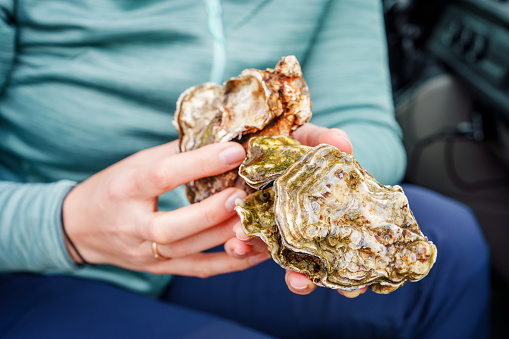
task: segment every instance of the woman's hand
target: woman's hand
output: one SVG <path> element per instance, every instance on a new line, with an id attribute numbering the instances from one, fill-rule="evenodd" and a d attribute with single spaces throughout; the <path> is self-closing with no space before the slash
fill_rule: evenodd
<path id="1" fill-rule="evenodd" d="M 346 132 L 340 129 L 335 128 L 329 129 L 324 127 L 320 127 L 310 123 L 306 123 L 294 132 L 294 138 L 303 144 L 309 146 L 314 147 L 320 144 L 328 144 L 336 147 L 343 152 L 353 154 L 353 149 L 352 144 Z"/>
<path id="2" fill-rule="evenodd" d="M 224 252 L 202 253 L 203 251 L 219 245 L 234 237 L 233 227 L 239 220 L 234 210 L 236 198 L 245 198 L 245 193 L 239 189 L 229 188 L 201 202 L 168 212 L 157 211 L 158 196 L 190 181 L 223 173 L 236 167 L 244 160 L 245 152 L 242 146 L 237 143 L 225 143 L 209 145 L 193 151 L 181 153 L 176 152 L 176 141 L 141 151 L 109 167 L 77 185 L 65 198 L 63 206 L 63 222 L 66 230 L 84 259 L 93 264 L 110 264 L 133 270 L 157 273 L 204 277 L 245 269 L 270 258 L 266 250 L 260 253 L 253 251 L 239 259 L 228 255 Z M 152 242 L 157 244 L 156 248 L 162 257 L 171 260 L 157 260 L 153 255 Z M 69 252 L 78 263 L 79 259 L 68 245 Z"/>
<path id="3" fill-rule="evenodd" d="M 323 143 L 332 145 L 344 152 L 352 154 L 352 145 L 347 135 L 343 130 L 337 129 L 329 129 L 317 126 L 311 123 L 307 123 L 298 129 L 294 134 L 294 138 L 303 144 L 313 147 Z M 262 248 L 267 246 L 259 239 L 254 239 L 247 236 L 243 231 L 240 222 L 233 227 L 236 234 L 236 239 L 231 239 L 225 245 L 226 251 L 231 255 L 238 258 L 242 258 L 253 251 L 261 252 Z M 304 295 L 311 293 L 317 286 L 303 274 L 288 270 L 286 271 L 285 280 L 289 288 L 293 293 Z M 348 298 L 353 298 L 365 292 L 367 287 L 348 292 L 337 291 Z"/>

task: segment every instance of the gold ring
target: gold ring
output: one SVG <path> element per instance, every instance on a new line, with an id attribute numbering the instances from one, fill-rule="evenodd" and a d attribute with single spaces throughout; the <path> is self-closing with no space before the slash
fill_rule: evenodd
<path id="1" fill-rule="evenodd" d="M 167 261 L 173 259 L 171 258 L 165 257 L 160 254 L 157 247 L 157 243 L 156 242 L 152 242 L 152 251 L 154 258 L 160 261 Z"/>

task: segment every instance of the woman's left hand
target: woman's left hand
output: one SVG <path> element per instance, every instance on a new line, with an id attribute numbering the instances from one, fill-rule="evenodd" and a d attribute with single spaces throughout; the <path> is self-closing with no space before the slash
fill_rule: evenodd
<path id="1" fill-rule="evenodd" d="M 346 132 L 340 129 L 320 127 L 310 123 L 307 123 L 298 129 L 294 134 L 294 138 L 303 144 L 313 147 L 323 143 L 332 145 L 344 152 L 352 154 L 352 144 Z M 239 258 L 246 256 L 252 251 L 262 252 L 263 248 L 267 251 L 265 243 L 259 239 L 250 238 L 243 231 L 240 223 L 237 223 L 234 227 L 236 238 L 231 239 L 225 243 L 225 249 L 228 254 L 234 257 Z M 313 292 L 316 287 L 314 283 L 303 274 L 289 270 L 286 270 L 285 280 L 289 289 L 296 294 L 305 295 Z M 338 293 L 350 298 L 354 298 L 365 292 L 367 287 L 348 292 L 343 292 L 338 290 Z"/>

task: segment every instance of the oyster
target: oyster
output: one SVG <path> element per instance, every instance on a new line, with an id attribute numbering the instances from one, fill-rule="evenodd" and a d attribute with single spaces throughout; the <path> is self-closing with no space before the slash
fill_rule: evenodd
<path id="1" fill-rule="evenodd" d="M 240 187 L 250 194 L 245 200 L 237 202 L 236 211 L 240 215 L 245 234 L 260 238 L 267 244 L 273 258 L 282 267 L 303 273 L 318 285 L 347 291 L 368 286 L 377 293 L 390 293 L 408 281 L 417 281 L 426 276 L 434 263 L 437 251 L 435 245 L 422 234 L 409 207 L 401 187 L 381 185 L 350 156 L 329 145 L 320 145 L 313 148 L 301 145 L 291 137 L 293 131 L 311 118 L 311 99 L 299 65 L 294 55 L 281 58 L 274 69 L 259 70 L 247 69 L 222 85 L 207 83 L 190 88 L 179 97 L 173 123 L 179 134 L 179 152 L 190 151 L 214 142 L 237 141 L 247 148 L 247 156 L 240 168 L 214 177 L 192 181 L 185 186 L 190 203 L 198 202 L 230 186 Z"/>
<path id="2" fill-rule="evenodd" d="M 254 137 L 249 140 L 246 158 L 243 163 L 239 168 L 239 174 L 246 182 L 250 186 L 257 189 L 262 189 L 271 183 L 278 177 L 292 164 L 304 155 L 310 148 L 301 144 L 293 138 L 282 136 L 277 137 Z"/>
<path id="3" fill-rule="evenodd" d="M 238 77 L 228 80 L 223 86 L 211 83 L 207 83 L 187 89 L 178 99 L 173 123 L 179 134 L 179 151 L 183 152 L 192 150 L 214 142 L 238 141 L 245 146 L 250 138 L 256 135 L 281 135 L 290 136 L 293 131 L 311 118 L 311 99 L 299 63 L 294 56 L 282 57 L 274 69 L 259 70 L 255 69 L 245 69 Z M 200 201 L 211 195 L 228 187 L 234 186 L 249 190 L 242 179 L 238 177 L 237 169 L 224 174 L 191 182 L 186 185 L 187 197 L 191 203 Z"/>
<path id="4" fill-rule="evenodd" d="M 250 140 L 247 158 L 240 171 L 242 176 L 256 187 L 267 187 L 272 181 L 274 186 L 253 193 L 244 200 L 237 202 L 236 210 L 241 218 L 243 228 L 246 234 L 261 238 L 268 246 L 274 260 L 283 267 L 306 274 L 316 284 L 330 288 L 347 291 L 368 286 L 377 293 L 390 293 L 408 281 L 417 281 L 426 276 L 435 261 L 437 251 L 435 245 L 422 234 L 408 205 L 407 199 L 400 186 L 381 185 L 350 155 L 342 152 L 332 146 L 323 144 L 313 148 L 304 147 L 286 137 L 278 138 L 257 137 Z M 304 156 L 285 157 L 288 154 L 297 154 L 304 151 Z M 291 147 L 298 149 L 294 153 L 288 152 Z"/>

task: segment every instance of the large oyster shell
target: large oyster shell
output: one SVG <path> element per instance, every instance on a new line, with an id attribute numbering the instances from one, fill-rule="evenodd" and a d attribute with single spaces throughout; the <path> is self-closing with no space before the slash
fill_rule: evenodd
<path id="1" fill-rule="evenodd" d="M 250 140 L 248 154 L 257 153 L 261 163 L 252 161 L 244 164 L 241 168 L 245 174 L 260 168 L 271 168 L 270 163 L 282 164 L 294 162 L 287 169 L 277 171 L 277 175 L 262 170 L 256 184 L 260 188 L 260 182 L 270 183 L 277 176 L 272 187 L 256 192 L 243 201 L 237 202 L 236 210 L 241 218 L 244 231 L 249 235 L 261 238 L 268 246 L 275 261 L 282 266 L 305 274 L 318 285 L 346 291 L 368 286 L 377 293 L 389 293 L 409 281 L 417 281 L 426 276 L 435 261 L 437 251 L 435 245 L 422 234 L 408 205 L 407 199 L 400 186 L 381 185 L 351 156 L 330 145 L 321 145 L 309 149 L 301 158 L 292 160 L 278 158 L 278 148 L 265 146 L 277 144 L 277 138 L 258 138 Z M 282 138 L 279 143 L 291 148 L 288 138 Z"/>
<path id="2" fill-rule="evenodd" d="M 207 83 L 187 89 L 178 99 L 173 123 L 179 134 L 179 152 L 189 151 L 214 142 L 225 142 L 235 140 L 245 145 L 253 135 L 291 135 L 292 131 L 306 122 L 311 118 L 311 102 L 308 89 L 303 77 L 299 63 L 294 56 L 282 57 L 274 69 L 259 70 L 255 69 L 246 69 L 240 75 L 225 82 L 224 86 Z M 235 170 L 219 176 L 197 180 L 186 184 L 187 196 L 191 203 L 200 201 L 213 194 L 231 186 L 235 186 L 249 190 L 242 179 L 238 178 L 238 174 Z"/>

